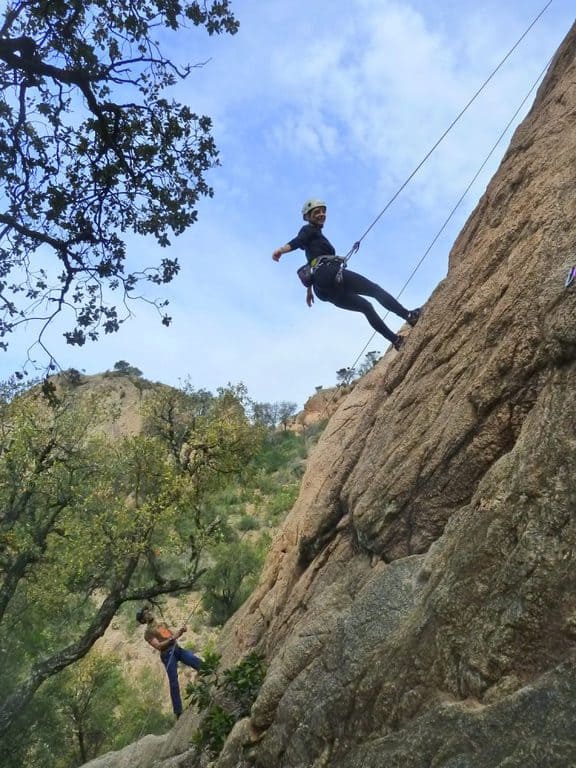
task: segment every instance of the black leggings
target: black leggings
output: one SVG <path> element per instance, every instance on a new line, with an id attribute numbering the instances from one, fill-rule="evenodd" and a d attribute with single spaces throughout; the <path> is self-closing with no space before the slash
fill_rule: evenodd
<path id="1" fill-rule="evenodd" d="M 314 275 L 314 291 L 319 300 L 329 302 L 340 308 L 363 313 L 372 327 L 389 341 L 394 342 L 398 335 L 390 330 L 376 312 L 371 303 L 361 297 L 365 295 L 374 298 L 387 310 L 406 320 L 408 315 L 408 310 L 401 305 L 397 300 L 377 284 L 372 282 L 363 276 L 347 269 L 342 271 L 342 282 L 336 283 L 336 276 L 340 266 L 334 262 L 319 266 Z"/>

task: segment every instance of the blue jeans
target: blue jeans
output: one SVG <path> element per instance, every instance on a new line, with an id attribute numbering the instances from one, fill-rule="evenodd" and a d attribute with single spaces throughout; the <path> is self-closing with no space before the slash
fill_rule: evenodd
<path id="1" fill-rule="evenodd" d="M 169 681 L 170 693 L 174 712 L 177 717 L 181 715 L 183 709 L 178 678 L 178 672 L 177 667 L 178 661 L 197 670 L 201 664 L 201 659 L 190 651 L 182 648 L 176 644 L 165 652 L 161 654 L 161 660 L 165 667 Z"/>

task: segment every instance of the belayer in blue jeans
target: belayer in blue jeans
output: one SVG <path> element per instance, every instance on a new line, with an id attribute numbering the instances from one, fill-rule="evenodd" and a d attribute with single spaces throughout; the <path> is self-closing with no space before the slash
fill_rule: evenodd
<path id="1" fill-rule="evenodd" d="M 307 287 L 306 301 L 309 307 L 314 303 L 314 293 L 319 300 L 329 302 L 340 308 L 363 313 L 372 327 L 392 344 L 396 350 L 400 349 L 404 341 L 403 337 L 389 329 L 368 300 L 364 296 L 376 299 L 384 308 L 402 318 L 411 326 L 415 325 L 420 315 L 421 309 L 408 310 L 380 286 L 363 276 L 346 268 L 343 260 L 337 257 L 334 247 L 322 232 L 326 219 L 326 204 L 317 198 L 306 201 L 302 209 L 303 218 L 307 222 L 293 239 L 273 252 L 272 259 L 278 262 L 282 255 L 297 249 L 304 249 L 308 267 L 305 283 Z"/>
<path id="2" fill-rule="evenodd" d="M 144 638 L 154 649 L 159 651 L 168 676 L 171 699 L 174 712 L 178 719 L 182 713 L 183 709 L 180 691 L 177 666 L 179 662 L 198 670 L 202 663 L 200 658 L 190 651 L 179 646 L 176 640 L 185 633 L 187 628 L 184 626 L 175 632 L 171 631 L 166 624 L 156 621 L 153 612 L 148 606 L 144 606 L 136 613 L 136 618 L 139 623 L 147 625 Z"/>

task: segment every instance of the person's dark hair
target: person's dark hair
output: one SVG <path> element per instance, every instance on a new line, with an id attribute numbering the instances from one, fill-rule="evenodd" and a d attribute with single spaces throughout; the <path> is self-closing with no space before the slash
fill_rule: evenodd
<path id="1" fill-rule="evenodd" d="M 141 624 L 145 623 L 144 617 L 144 613 L 148 610 L 148 606 L 143 606 L 137 611 L 136 616 L 136 620 Z"/>

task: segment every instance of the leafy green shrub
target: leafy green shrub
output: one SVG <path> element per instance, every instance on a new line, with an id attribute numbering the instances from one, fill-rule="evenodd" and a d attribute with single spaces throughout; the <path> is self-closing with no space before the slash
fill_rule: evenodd
<path id="1" fill-rule="evenodd" d="M 198 749 L 206 751 L 211 757 L 216 757 L 221 751 L 225 741 L 236 721 L 248 715 L 262 685 L 266 673 L 263 656 L 254 652 L 245 657 L 238 665 L 221 673 L 219 669 L 221 657 L 216 651 L 205 651 L 202 665 L 194 682 L 189 683 L 186 690 L 186 696 L 197 706 L 199 713 L 203 715 L 201 724 L 192 737 L 192 742 Z"/>
<path id="2" fill-rule="evenodd" d="M 266 671 L 263 656 L 253 651 L 236 666 L 224 672 L 225 684 L 227 688 L 232 694 L 239 709 L 239 716 L 244 717 L 250 714 L 250 709 L 257 696 L 265 677 Z"/>
<path id="3" fill-rule="evenodd" d="M 274 476 L 268 473 L 263 469 L 259 469 L 256 474 L 254 480 L 254 484 L 260 492 L 261 494 L 266 495 L 275 491 L 278 483 Z"/>
<path id="4" fill-rule="evenodd" d="M 285 432 L 274 432 L 269 434 L 267 439 L 259 454 L 254 460 L 254 466 L 258 469 L 262 469 L 269 473 L 277 471 L 283 467 L 290 459 L 299 454 L 304 441 L 302 436 L 292 432 L 287 431 Z"/>
<path id="5" fill-rule="evenodd" d="M 299 484 L 294 484 L 281 487 L 266 503 L 266 507 L 268 519 L 274 524 L 278 523 L 292 507 L 297 499 L 299 491 Z"/>
<path id="6" fill-rule="evenodd" d="M 239 508 L 241 500 L 241 493 L 238 487 L 236 479 L 235 478 L 234 483 L 219 490 L 213 494 L 212 503 L 225 513 L 227 515 L 234 513 Z"/>
<path id="7" fill-rule="evenodd" d="M 59 768 L 83 764 L 103 753 L 119 749 L 140 738 L 143 733 L 166 733 L 173 726 L 173 717 L 163 712 L 157 695 L 158 679 L 145 670 L 136 675 L 124 676 L 120 659 L 114 655 L 102 654 L 93 650 L 77 664 L 69 667 L 46 683 L 25 714 L 11 728 L 9 738 L 0 740 L 0 765 L 4 768 Z"/>
<path id="8" fill-rule="evenodd" d="M 244 532 L 248 531 L 257 530 L 260 528 L 260 524 L 258 520 L 254 517 L 245 513 L 240 519 L 237 526 L 238 530 Z"/>

